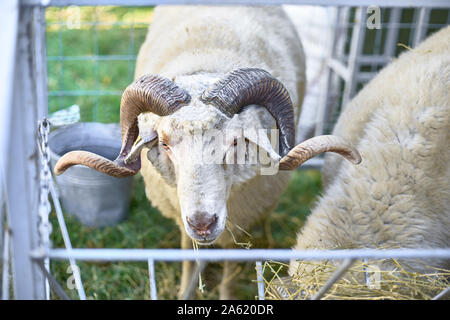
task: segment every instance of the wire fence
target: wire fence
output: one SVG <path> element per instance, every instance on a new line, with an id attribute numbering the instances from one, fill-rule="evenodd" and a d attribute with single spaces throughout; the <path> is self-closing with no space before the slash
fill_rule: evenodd
<path id="1" fill-rule="evenodd" d="M 120 97 L 124 88 L 133 81 L 136 56 L 140 46 L 146 35 L 153 8 L 90 7 L 69 7 L 67 8 L 49 8 L 46 13 L 47 23 L 47 48 L 49 107 L 50 113 L 63 109 L 75 104 L 80 107 L 80 121 L 111 122 L 119 122 L 119 115 Z"/>

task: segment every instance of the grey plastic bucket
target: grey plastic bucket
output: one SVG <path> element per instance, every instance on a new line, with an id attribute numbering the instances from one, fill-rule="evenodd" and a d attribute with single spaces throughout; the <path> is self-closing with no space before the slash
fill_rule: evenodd
<path id="1" fill-rule="evenodd" d="M 55 176 L 63 208 L 67 213 L 75 216 L 83 224 L 90 227 L 101 227 L 113 225 L 126 218 L 128 214 L 133 177 L 115 178 L 99 172 L 82 165 L 76 165 L 68 169 L 61 176 Z M 116 124 L 86 123 L 76 123 L 56 130 L 50 134 L 49 139 L 50 156 L 52 169 L 63 154 L 75 150 L 83 150 L 92 152 L 113 160 L 120 153 L 121 143 L 120 125 Z"/>

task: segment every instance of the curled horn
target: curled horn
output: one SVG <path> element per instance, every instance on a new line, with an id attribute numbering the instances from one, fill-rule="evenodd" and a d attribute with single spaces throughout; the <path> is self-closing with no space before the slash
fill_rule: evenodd
<path id="1" fill-rule="evenodd" d="M 161 116 L 169 115 L 190 102 L 190 95 L 184 90 L 166 78 L 155 75 L 144 75 L 136 80 L 126 88 L 122 96 L 120 111 L 120 120 L 122 139 L 122 145 L 121 150 L 117 158 L 113 161 L 92 153 L 84 151 L 73 151 L 66 154 L 57 162 L 54 170 L 57 175 L 61 174 L 72 165 L 81 164 L 109 175 L 117 177 L 123 177 L 136 174 L 139 170 L 141 165 L 140 161 L 140 157 L 133 157 L 134 161 L 130 162 L 127 158 L 139 134 L 138 123 L 137 118 L 140 113 L 147 112 L 151 112 Z M 147 137 L 142 137 L 146 143 L 156 140 L 156 134 L 154 133 Z"/>
<path id="2" fill-rule="evenodd" d="M 295 143 L 295 134 L 294 111 L 291 99 L 287 90 L 282 83 L 265 70 L 253 68 L 242 68 L 233 71 L 204 91 L 200 99 L 204 103 L 212 104 L 225 114 L 230 117 L 239 112 L 244 106 L 252 104 L 257 104 L 265 107 L 275 119 L 280 133 L 280 144 L 281 156 L 285 155 L 291 150 Z"/>
<path id="3" fill-rule="evenodd" d="M 361 161 L 361 157 L 358 151 L 348 142 L 344 139 L 340 137 L 332 135 L 323 135 L 321 136 L 317 136 L 304 141 L 295 147 L 286 155 L 280 160 L 279 167 L 280 170 L 294 170 L 303 163 L 321 153 L 326 152 L 334 152 L 339 154 L 354 164 L 359 164 Z"/>

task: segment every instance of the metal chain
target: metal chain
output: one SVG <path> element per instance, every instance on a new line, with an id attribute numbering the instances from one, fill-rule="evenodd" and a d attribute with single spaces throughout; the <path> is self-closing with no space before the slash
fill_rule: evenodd
<path id="1" fill-rule="evenodd" d="M 50 157 L 48 141 L 48 135 L 50 131 L 50 122 L 44 117 L 43 120 L 39 122 L 38 129 L 38 142 L 41 158 L 40 181 L 40 198 L 38 216 L 39 214 L 39 223 L 38 227 L 39 233 L 39 244 L 41 248 L 48 249 L 50 245 L 50 235 L 52 231 L 52 227 L 49 221 L 49 215 L 51 211 L 51 205 L 49 199 L 49 194 L 50 190 L 49 185 L 51 177 L 50 167 L 49 165 Z"/>
<path id="2" fill-rule="evenodd" d="M 40 194 L 38 231 L 39 233 L 39 248 L 45 253 L 50 247 L 50 235 L 52 231 L 52 226 L 48 219 L 52 208 L 49 199 L 49 195 L 52 196 L 55 209 L 61 231 L 66 248 L 70 251 L 72 247 L 64 221 L 58 195 L 54 184 L 52 178 L 50 167 L 50 150 L 48 142 L 48 137 L 50 130 L 50 122 L 45 118 L 38 123 L 38 144 L 41 157 L 40 180 Z M 61 298 L 65 299 L 69 298 L 61 287 L 50 274 L 50 259 L 47 257 L 40 266 L 46 276 L 47 280 L 46 285 L 47 299 L 51 298 L 49 286 L 51 284 L 55 291 Z M 69 258 L 70 264 L 80 299 L 85 300 L 86 296 L 82 283 L 79 269 L 75 262 L 75 259 Z"/>

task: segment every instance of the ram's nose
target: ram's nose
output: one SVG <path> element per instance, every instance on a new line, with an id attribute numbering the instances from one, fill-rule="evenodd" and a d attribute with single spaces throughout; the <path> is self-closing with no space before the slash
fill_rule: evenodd
<path id="1" fill-rule="evenodd" d="M 210 214 L 206 212 L 196 212 L 191 218 L 187 217 L 188 224 L 197 235 L 201 237 L 207 237 L 213 232 L 217 225 L 218 217 L 216 214 Z"/>

